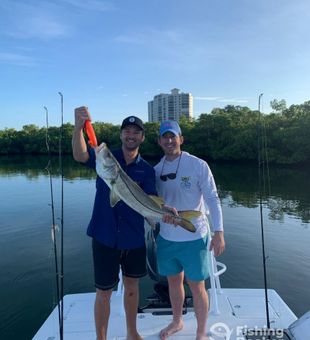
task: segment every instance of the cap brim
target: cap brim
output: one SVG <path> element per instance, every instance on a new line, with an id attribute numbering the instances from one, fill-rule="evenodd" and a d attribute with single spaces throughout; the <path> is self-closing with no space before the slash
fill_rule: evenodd
<path id="1" fill-rule="evenodd" d="M 169 129 L 167 129 L 160 134 L 162 137 L 165 133 L 170 132 L 177 136 L 178 134 L 179 136 L 179 132 L 175 131 L 177 130 Z"/>
<path id="2" fill-rule="evenodd" d="M 144 131 L 144 127 L 142 127 L 139 125 L 135 123 L 129 123 L 121 126 L 121 130 L 128 126 L 132 125 L 136 126 L 142 131 Z"/>

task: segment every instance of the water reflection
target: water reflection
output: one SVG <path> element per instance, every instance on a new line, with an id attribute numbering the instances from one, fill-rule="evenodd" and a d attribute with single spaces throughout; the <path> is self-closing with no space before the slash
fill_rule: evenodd
<path id="1" fill-rule="evenodd" d="M 0 281 L 0 318 L 4 326 L 0 328 L 0 339 L 18 339 L 31 338 L 55 305 L 54 264 L 52 255 L 50 194 L 48 174 L 45 168 L 49 160 L 45 156 L 21 157 L 0 157 L 1 220 L 0 225 L 0 268 L 2 275 Z M 264 214 L 268 214 L 273 221 L 268 221 L 266 232 L 266 248 L 268 255 L 268 282 L 285 300 L 297 315 L 301 316 L 309 307 L 309 253 L 309 233 L 300 221 L 309 222 L 309 212 L 310 198 L 306 171 L 301 169 L 287 169 L 275 168 L 270 170 L 272 195 L 264 198 Z M 226 264 L 229 269 L 222 278 L 223 287 L 236 288 L 263 288 L 258 202 L 257 170 L 255 166 L 240 164 L 210 164 L 216 178 L 222 200 L 227 248 L 220 261 Z M 65 215 L 65 294 L 93 291 L 93 271 L 90 239 L 84 235 L 90 218 L 94 199 L 95 173 L 75 162 L 70 156 L 66 156 L 64 164 L 65 192 Z M 58 224 L 60 213 L 60 178 L 58 157 L 53 157 L 52 166 L 54 179 L 56 218 Z M 147 277 L 141 282 L 141 305 L 145 304 L 145 297 L 151 294 L 153 282 Z"/>
<path id="2" fill-rule="evenodd" d="M 285 214 L 300 218 L 303 223 L 310 223 L 310 187 L 308 177 L 308 169 L 304 168 L 296 168 L 270 167 L 269 171 L 270 175 L 270 195 L 263 197 L 264 206 L 268 208 L 269 214 L 269 218 L 273 220 L 283 221 Z M 257 175 L 257 165 L 245 164 L 210 163 L 210 165 L 216 179 L 221 199 L 230 198 L 229 206 L 233 207 L 242 206 L 248 208 L 256 208 L 259 203 L 259 197 Z M 35 179 L 43 175 L 47 175 L 46 167 L 49 159 L 45 156 L 2 156 L 0 159 L 1 163 L 0 168 L 0 176 L 9 176 L 24 175 L 30 180 Z M 88 179 L 95 178 L 95 173 L 91 170 L 75 162 L 71 156 L 64 156 L 64 180 L 69 181 L 80 178 Z M 58 156 L 52 157 L 52 173 L 55 178 L 60 176 Z"/>
<path id="3" fill-rule="evenodd" d="M 300 169 L 294 168 L 269 167 L 269 173 L 270 177 L 269 182 L 270 191 L 268 195 L 263 195 L 263 203 L 269 212 L 269 218 L 273 220 L 283 221 L 285 214 L 292 215 L 301 219 L 303 223 L 310 223 L 310 187 L 308 177 L 308 172 L 306 168 Z M 211 166 L 217 182 L 220 195 L 222 199 L 230 197 L 230 201 L 229 206 L 234 207 L 241 206 L 249 208 L 256 208 L 259 204 L 258 172 L 257 166 L 249 164 L 213 164 Z"/>
<path id="4" fill-rule="evenodd" d="M 46 169 L 49 160 L 47 156 L 37 155 L 39 156 L 0 156 L 0 176 L 9 176 L 24 175 L 28 180 L 39 178 L 37 177 L 48 174 Z M 63 162 L 64 174 L 64 180 L 71 180 L 79 178 L 83 178 L 88 179 L 95 178 L 95 173 L 91 170 L 86 167 L 80 165 L 70 156 L 64 156 Z M 51 172 L 54 177 L 60 177 L 60 172 L 59 159 L 57 156 L 53 156 L 51 160 Z"/>

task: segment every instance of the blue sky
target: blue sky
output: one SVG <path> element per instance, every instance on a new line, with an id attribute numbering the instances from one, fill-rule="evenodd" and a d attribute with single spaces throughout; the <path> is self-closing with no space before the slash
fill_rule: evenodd
<path id="1" fill-rule="evenodd" d="M 258 95 L 263 92 L 263 111 L 270 112 L 269 101 L 275 98 L 286 100 L 288 105 L 302 103 L 310 98 L 310 2 L 306 0 L 156 0 L 117 0 L 113 1 L 87 0 L 0 0 L 0 88 L 1 110 L 0 129 L 7 127 L 18 129 L 27 124 L 45 125 L 45 113 L 43 106 L 49 107 L 50 125 L 60 125 L 60 90 L 64 96 L 64 122 L 73 122 L 73 111 L 76 106 L 85 105 L 89 107 L 94 121 L 102 121 L 119 124 L 127 115 L 135 114 L 147 121 L 147 102 L 159 93 L 167 93 L 175 87 L 194 95 L 194 112 L 196 119 L 202 112 L 209 112 L 215 107 L 223 107 L 229 104 L 257 108 Z"/>

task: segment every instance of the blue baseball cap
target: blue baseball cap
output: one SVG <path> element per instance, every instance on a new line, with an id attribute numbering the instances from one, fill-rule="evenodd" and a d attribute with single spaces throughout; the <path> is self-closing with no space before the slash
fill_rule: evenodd
<path id="1" fill-rule="evenodd" d="M 160 136 L 164 135 L 166 132 L 170 132 L 174 134 L 175 135 L 181 135 L 182 133 L 179 125 L 177 121 L 169 120 L 165 121 L 163 121 L 160 126 Z"/>

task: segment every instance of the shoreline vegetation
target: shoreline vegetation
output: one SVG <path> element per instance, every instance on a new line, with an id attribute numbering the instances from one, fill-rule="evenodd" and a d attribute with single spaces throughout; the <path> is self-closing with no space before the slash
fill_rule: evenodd
<path id="1" fill-rule="evenodd" d="M 279 101 L 275 100 L 271 102 L 273 112 L 269 114 L 261 114 L 256 110 L 251 110 L 247 107 L 229 105 L 224 108 L 214 108 L 210 114 L 202 113 L 198 118 L 191 121 L 181 118 L 180 124 L 185 140 L 183 149 L 199 157 L 213 161 L 257 161 L 258 139 L 258 134 L 261 130 L 267 146 L 268 159 L 271 164 L 294 165 L 310 164 L 310 101 L 297 105 L 291 105 L 288 109 L 284 100 Z M 6 128 L 0 131 L 0 155 L 23 155 L 30 154 L 47 155 L 46 142 L 46 127 L 40 128 L 33 124 L 23 126 L 22 130 L 18 131 L 13 128 Z M 162 154 L 157 142 L 159 123 L 145 123 L 146 138 L 141 148 L 141 152 L 146 159 L 159 159 Z M 102 122 L 93 122 L 98 141 L 107 143 L 111 149 L 119 145 L 119 136 L 120 126 Z M 72 154 L 71 141 L 74 126 L 70 123 L 65 123 L 63 127 L 63 154 Z M 48 133 L 50 149 L 52 154 L 58 154 L 60 127 L 49 127 Z"/>

